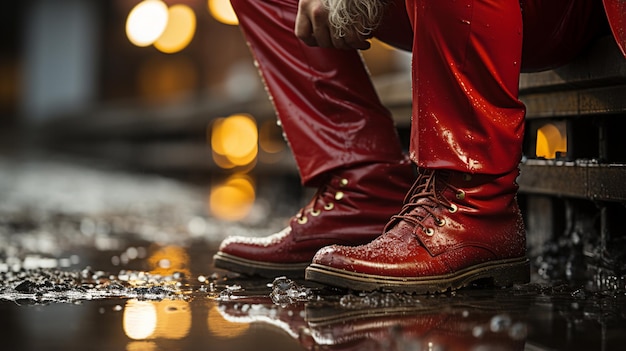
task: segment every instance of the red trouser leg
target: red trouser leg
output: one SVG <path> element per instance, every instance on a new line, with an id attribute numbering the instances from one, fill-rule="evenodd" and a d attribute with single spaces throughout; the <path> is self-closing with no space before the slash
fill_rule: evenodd
<path id="1" fill-rule="evenodd" d="M 509 172 L 516 168 L 521 157 L 525 107 L 517 98 L 522 42 L 522 18 L 518 0 L 407 0 L 407 9 L 414 28 L 413 59 L 413 117 L 411 141 L 411 157 L 419 167 L 488 174 L 501 174 Z"/>
<path id="2" fill-rule="evenodd" d="M 388 110 L 381 104 L 358 52 L 308 47 L 295 36 L 293 31 L 298 0 L 231 0 L 232 4 L 274 104 L 287 139 L 293 152 L 304 184 L 312 184 L 317 176 L 336 168 L 363 163 L 384 161 L 389 162 L 402 159 L 402 151 L 395 126 Z"/>

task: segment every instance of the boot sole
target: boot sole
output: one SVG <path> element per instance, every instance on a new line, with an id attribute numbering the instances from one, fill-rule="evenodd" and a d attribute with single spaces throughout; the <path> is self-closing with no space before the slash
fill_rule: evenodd
<path id="1" fill-rule="evenodd" d="M 474 282 L 485 281 L 497 287 L 507 287 L 516 284 L 522 284 L 530 282 L 530 267 L 529 260 L 525 257 L 521 258 L 498 260 L 472 266 L 451 274 L 425 277 L 391 277 L 352 272 L 312 263 L 306 270 L 304 279 L 328 285 L 359 291 L 373 291 L 377 290 L 421 294 L 436 293 L 456 290 L 465 287 Z"/>
<path id="2" fill-rule="evenodd" d="M 280 276 L 286 276 L 290 278 L 303 278 L 306 267 L 309 266 L 310 262 L 281 264 L 246 259 L 220 252 L 217 252 L 213 258 L 215 267 L 251 276 L 260 276 L 266 278 L 272 278 Z"/>

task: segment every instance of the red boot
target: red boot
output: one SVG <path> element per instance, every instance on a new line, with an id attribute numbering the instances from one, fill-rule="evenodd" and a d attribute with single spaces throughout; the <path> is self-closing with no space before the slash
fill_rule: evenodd
<path id="1" fill-rule="evenodd" d="M 340 287 L 361 290 L 383 289 L 416 293 L 439 292 L 449 289 L 454 290 L 478 280 L 490 280 L 498 286 L 529 282 L 529 263 L 526 257 L 525 230 L 516 199 L 517 186 L 515 180 L 518 174 L 518 170 L 499 176 L 475 175 L 439 170 L 420 170 L 420 175 L 407 197 L 400 213 L 392 218 L 381 236 L 369 244 L 357 247 L 350 247 L 334 245 L 321 249 L 315 256 L 312 264 L 306 271 L 306 279 Z"/>
<path id="2" fill-rule="evenodd" d="M 213 258 L 216 267 L 250 275 L 258 275 L 266 277 L 274 277 L 278 275 L 287 275 L 291 277 L 302 277 L 306 268 L 317 251 L 322 247 L 333 244 L 352 245 L 359 245 L 369 242 L 379 236 L 390 217 L 402 207 L 402 200 L 414 177 L 412 165 L 407 161 L 392 163 L 377 163 L 358 166 L 354 168 L 339 170 L 330 175 L 314 197 L 297 215 L 291 218 L 289 226 L 280 232 L 264 238 L 238 237 L 230 237 L 223 241 L 218 252 Z"/>

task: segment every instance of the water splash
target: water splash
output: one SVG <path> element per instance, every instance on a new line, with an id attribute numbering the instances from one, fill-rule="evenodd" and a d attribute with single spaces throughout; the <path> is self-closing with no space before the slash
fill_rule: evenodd
<path id="1" fill-rule="evenodd" d="M 272 284 L 272 289 L 270 296 L 274 304 L 282 306 L 285 306 L 299 302 L 304 302 L 309 301 L 315 296 L 311 290 L 311 289 L 297 284 L 285 276 L 275 278 Z"/>
<path id="2" fill-rule="evenodd" d="M 379 308 L 383 307 L 387 308 L 391 307 L 412 306 L 417 306 L 421 303 L 420 299 L 412 295 L 397 293 L 370 292 L 372 293 L 361 293 L 357 295 L 349 294 L 340 298 L 339 303 L 341 307 L 348 309 Z"/>
<path id="3" fill-rule="evenodd" d="M 0 272 L 0 300 L 13 301 L 13 302 L 43 304 L 64 302 L 75 303 L 85 300 L 112 298 L 131 298 L 145 300 L 156 300 L 185 298 L 189 293 L 187 286 L 183 281 L 185 276 L 179 273 L 168 276 L 153 275 L 147 272 L 133 271 L 120 271 L 116 276 L 102 271 L 94 271 L 87 267 L 80 271 L 65 271 L 57 269 L 23 269 L 16 271 L 11 270 Z"/>

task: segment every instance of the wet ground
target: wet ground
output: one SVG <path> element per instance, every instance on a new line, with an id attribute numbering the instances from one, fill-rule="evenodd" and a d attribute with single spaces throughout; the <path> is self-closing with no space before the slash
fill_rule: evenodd
<path id="1" fill-rule="evenodd" d="M 266 208 L 262 201 L 252 210 L 259 213 L 239 222 L 223 222 L 210 217 L 206 210 L 207 189 L 151 175 L 130 174 L 92 164 L 41 157 L 14 160 L 0 156 L 0 350 L 448 350 L 622 350 L 626 342 L 626 290 L 623 279 L 607 276 L 596 282 L 546 281 L 547 263 L 536 265 L 532 283 L 505 289 L 473 287 L 454 293 L 426 296 L 380 293 L 362 294 L 336 290 L 279 277 L 274 280 L 249 279 L 212 268 L 211 258 L 221 240 L 231 234 L 261 236 L 281 228 L 287 218 Z"/>

